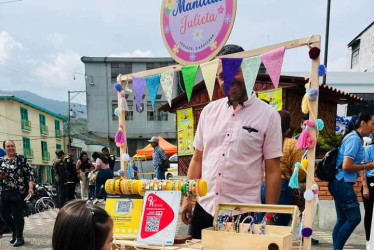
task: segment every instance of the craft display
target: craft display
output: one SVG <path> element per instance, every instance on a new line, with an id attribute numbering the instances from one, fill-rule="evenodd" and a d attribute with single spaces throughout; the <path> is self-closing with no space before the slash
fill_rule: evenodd
<path id="1" fill-rule="evenodd" d="M 279 247 L 275 249 L 292 249 L 292 233 L 297 217 L 298 210 L 296 206 L 263 205 L 228 203 L 219 203 L 217 208 L 212 227 L 202 230 L 202 245 L 204 249 L 241 249 L 245 246 L 251 246 L 250 249 L 267 249 L 271 243 Z M 270 220 L 274 222 L 277 220 L 277 214 L 292 214 L 292 223 L 288 226 L 274 226 L 267 223 Z"/>
<path id="2" fill-rule="evenodd" d="M 198 179 L 172 180 L 142 180 L 120 179 L 112 180 L 114 179 L 108 179 L 105 184 L 105 191 L 109 194 L 139 195 L 144 196 L 146 191 L 181 191 L 185 197 L 202 197 L 206 195 L 207 191 L 207 185 L 206 181 Z"/>

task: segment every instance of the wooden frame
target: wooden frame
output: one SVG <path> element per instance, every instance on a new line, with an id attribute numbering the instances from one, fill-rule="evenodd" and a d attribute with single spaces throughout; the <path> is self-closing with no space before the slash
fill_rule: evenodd
<path id="1" fill-rule="evenodd" d="M 256 49 L 233 54 L 222 56 L 220 57 L 233 58 L 243 58 L 257 56 L 284 46 L 288 49 L 298 48 L 304 46 L 310 46 L 320 48 L 321 44 L 321 39 L 320 35 L 312 35 L 313 36 L 288 41 L 264 47 Z M 144 77 L 163 73 L 171 69 L 180 70 L 182 65 L 174 65 L 161 68 L 118 76 L 117 81 L 121 83 L 124 89 L 124 84 L 129 81 L 132 81 L 133 76 L 140 77 Z M 319 84 L 318 67 L 320 63 L 320 57 L 312 60 L 310 82 L 311 80 L 311 88 L 319 89 Z M 312 208 L 313 204 L 312 201 L 306 201 L 305 208 L 305 227 L 310 227 L 311 229 L 313 225 L 312 218 Z M 315 148 L 308 150 L 308 167 L 307 171 L 309 176 L 314 176 L 315 164 Z M 318 116 L 318 98 L 314 101 L 310 101 L 310 113 L 314 115 L 309 118 L 315 120 Z M 123 125 L 125 135 L 126 135 L 125 116 L 125 112 L 121 111 L 119 114 L 119 124 Z M 311 237 L 306 237 L 304 240 L 304 249 L 311 249 Z M 310 191 L 314 180 L 307 178 L 306 189 Z M 121 156 L 125 152 L 127 152 L 127 144 L 126 144 L 120 148 Z M 316 138 L 316 132 L 314 128 L 309 131 L 313 138 Z M 121 169 L 125 170 L 127 165 L 121 160 Z M 118 94 L 118 103 L 120 103 L 120 94 Z"/>

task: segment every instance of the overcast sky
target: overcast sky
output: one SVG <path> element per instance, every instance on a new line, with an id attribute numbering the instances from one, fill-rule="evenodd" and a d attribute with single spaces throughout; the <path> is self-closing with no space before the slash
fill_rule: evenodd
<path id="1" fill-rule="evenodd" d="M 67 100 L 67 90 L 84 90 L 84 77 L 79 75 L 73 81 L 73 72 L 84 73 L 84 65 L 80 60 L 80 56 L 169 56 L 161 37 L 159 25 L 159 17 L 162 0 L 31 0 L 2 4 L 8 0 L 0 0 L 0 90 L 28 90 L 45 97 L 60 100 Z M 235 23 L 228 43 L 239 44 L 247 50 L 314 34 L 321 34 L 324 42 L 327 0 L 263 0 L 259 1 L 245 0 L 237 0 L 238 6 Z M 331 13 L 328 71 L 348 71 L 347 44 L 374 20 L 374 0 L 332 0 Z M 282 71 L 310 71 L 310 61 L 307 56 L 308 48 L 303 48 L 287 51 Z M 84 101 L 83 97 L 77 96 L 75 101 Z"/>

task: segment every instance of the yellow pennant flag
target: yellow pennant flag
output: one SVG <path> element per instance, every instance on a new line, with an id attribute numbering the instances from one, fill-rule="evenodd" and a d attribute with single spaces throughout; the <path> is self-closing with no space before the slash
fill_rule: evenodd
<path id="1" fill-rule="evenodd" d="M 204 80 L 208 93 L 210 100 L 212 100 L 214 87 L 215 85 L 215 80 L 218 66 L 219 60 L 217 59 L 200 65 L 201 70 Z"/>

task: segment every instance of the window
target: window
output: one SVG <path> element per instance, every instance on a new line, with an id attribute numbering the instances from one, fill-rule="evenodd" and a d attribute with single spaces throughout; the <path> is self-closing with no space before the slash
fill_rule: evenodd
<path id="1" fill-rule="evenodd" d="M 155 108 L 153 109 L 150 101 L 148 101 L 147 104 L 147 120 L 150 121 L 166 121 L 168 120 L 168 116 L 167 112 L 162 111 L 158 111 L 158 107 L 159 108 L 167 103 L 168 102 L 155 102 Z"/>
<path id="2" fill-rule="evenodd" d="M 56 144 L 56 150 L 60 150 L 61 148 L 61 144 Z"/>
<path id="3" fill-rule="evenodd" d="M 168 62 L 147 62 L 146 65 L 146 70 L 154 69 L 168 66 Z"/>
<path id="4" fill-rule="evenodd" d="M 42 161 L 49 161 L 50 159 L 50 155 L 48 151 L 48 146 L 46 141 L 41 141 L 42 155 Z"/>
<path id="5" fill-rule="evenodd" d="M 116 82 L 117 80 L 117 76 L 120 74 L 128 74 L 132 72 L 132 63 L 126 62 L 124 63 L 111 63 L 111 74 L 112 82 Z"/>
<path id="6" fill-rule="evenodd" d="M 46 120 L 44 115 L 40 114 L 39 113 L 40 127 L 40 134 L 43 135 L 48 135 L 48 126 L 46 126 Z"/>
<path id="7" fill-rule="evenodd" d="M 126 111 L 125 114 L 125 119 L 126 121 L 133 120 L 133 101 L 127 100 L 127 103 L 129 111 Z M 118 120 L 118 117 L 114 114 L 114 110 L 118 107 L 118 101 L 116 100 L 112 100 L 112 120 L 114 121 Z"/>
<path id="8" fill-rule="evenodd" d="M 21 107 L 20 109 L 21 117 L 21 129 L 25 131 L 31 131 L 31 123 L 28 118 L 28 110 L 25 108 Z"/>
<path id="9" fill-rule="evenodd" d="M 57 139 L 61 139 L 62 135 L 62 132 L 60 126 L 60 122 L 59 120 L 55 120 L 55 136 Z"/>
<path id="10" fill-rule="evenodd" d="M 351 93 L 365 99 L 361 102 L 352 103 L 348 104 L 347 112 L 347 116 L 357 115 L 358 114 L 363 111 L 367 111 L 371 112 L 374 108 L 374 93 Z"/>
<path id="11" fill-rule="evenodd" d="M 33 152 L 31 148 L 31 145 L 30 138 L 26 137 L 23 137 L 23 150 L 24 156 L 28 159 L 33 159 Z"/>
<path id="12" fill-rule="evenodd" d="M 355 41 L 352 45 L 352 49 L 351 64 L 351 69 L 358 65 L 359 59 L 360 42 L 360 40 Z"/>

